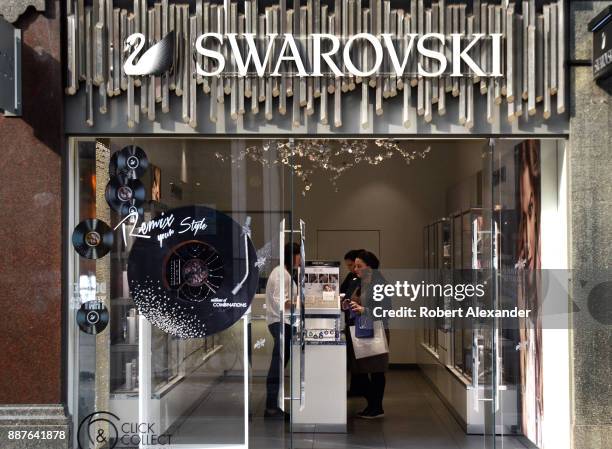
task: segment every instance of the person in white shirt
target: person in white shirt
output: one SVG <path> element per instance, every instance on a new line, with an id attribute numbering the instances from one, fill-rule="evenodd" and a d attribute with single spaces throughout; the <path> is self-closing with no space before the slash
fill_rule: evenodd
<path id="1" fill-rule="evenodd" d="M 296 243 L 290 243 L 285 246 L 284 253 L 284 266 L 279 265 L 272 270 L 266 285 L 266 317 L 269 330 L 274 340 L 273 352 L 266 383 L 267 391 L 265 417 L 270 418 L 281 418 L 286 415 L 278 405 L 278 397 L 280 388 L 281 376 L 280 360 L 281 356 L 281 348 L 284 347 L 285 355 L 284 359 L 285 367 L 289 359 L 289 354 L 291 334 L 291 323 L 290 319 L 291 305 L 290 297 L 294 299 L 297 297 L 297 286 L 291 275 L 293 269 L 298 267 L 301 263 L 300 246 Z M 281 282 L 284 282 L 284 298 L 281 298 Z M 284 324 L 284 342 L 281 341 L 281 329 Z M 281 326 L 281 307 L 284 315 L 283 324 Z"/>

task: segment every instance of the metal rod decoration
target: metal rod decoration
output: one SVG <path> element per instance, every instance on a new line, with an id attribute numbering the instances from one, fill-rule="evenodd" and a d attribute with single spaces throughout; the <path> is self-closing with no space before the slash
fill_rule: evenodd
<path id="1" fill-rule="evenodd" d="M 557 28 L 559 39 L 558 37 L 557 58 L 557 65 L 558 79 L 556 96 L 557 106 L 557 113 L 562 115 L 565 111 L 565 81 L 566 77 L 565 70 L 565 21 L 564 0 L 559 0 L 557 7 Z"/>
<path id="2" fill-rule="evenodd" d="M 459 80 L 459 117 L 458 121 L 460 125 L 465 125 L 467 120 L 466 101 L 467 94 L 466 89 L 466 77 L 462 77 Z M 465 26 L 465 5 L 458 5 L 457 10 L 458 8 L 458 32 L 465 36 L 466 31 Z"/>
<path id="3" fill-rule="evenodd" d="M 156 78 L 154 75 L 150 75 L 147 84 L 148 95 L 147 100 L 148 105 L 147 116 L 150 121 L 154 121 L 156 118 Z M 154 45 L 155 41 L 155 8 L 148 9 L 148 37 L 149 45 Z M 183 113 L 183 121 L 184 119 L 184 115 Z"/>
<path id="4" fill-rule="evenodd" d="M 515 27 L 514 20 L 515 17 L 514 12 L 514 4 L 510 4 L 506 12 L 504 19 L 506 23 L 506 78 L 506 92 L 505 92 L 507 103 L 514 103 L 514 85 L 515 77 L 514 64 L 515 48 L 514 31 Z"/>
<path id="5" fill-rule="evenodd" d="M 515 117 L 520 117 L 523 112 L 523 87 L 524 83 L 522 66 L 523 68 L 523 49 L 526 43 L 524 40 L 523 29 L 523 15 L 516 15 L 516 41 L 515 58 L 516 62 L 515 67 L 516 67 L 515 72 L 516 77 L 515 90 L 514 113 Z"/>
<path id="6" fill-rule="evenodd" d="M 543 98 L 544 104 L 543 117 L 549 118 L 551 113 L 551 99 L 550 82 L 551 78 L 550 61 L 550 52 L 551 50 L 550 45 L 551 41 L 550 36 L 550 18 L 551 20 L 550 8 L 548 5 L 544 5 L 543 9 L 544 13 L 543 15 L 544 25 L 544 42 L 543 49 L 544 55 L 543 62 L 544 66 L 543 85 Z"/>
<path id="7" fill-rule="evenodd" d="M 550 26 L 546 36 L 549 36 L 550 42 L 550 61 L 549 65 L 550 75 L 550 91 L 551 95 L 556 94 L 558 82 L 557 61 L 558 32 L 557 27 L 557 5 L 553 3 L 549 5 Z"/>
<path id="8" fill-rule="evenodd" d="M 536 71 L 535 69 L 536 77 L 536 102 L 540 102 L 543 101 L 544 82 L 544 46 L 545 48 L 543 31 L 544 25 L 544 15 L 537 15 L 536 38 Z"/>
<path id="9" fill-rule="evenodd" d="M 114 95 L 114 87 L 113 66 L 115 49 L 114 48 L 113 6 L 113 2 L 109 0 L 106 0 L 105 4 L 106 8 L 105 15 L 106 30 L 107 34 L 106 39 L 106 50 L 107 62 L 106 66 L 107 70 L 107 91 L 109 97 Z"/>
<path id="10" fill-rule="evenodd" d="M 439 9 L 439 3 L 433 3 L 431 11 L 432 27 L 432 33 L 440 33 L 439 22 L 440 18 Z M 439 100 L 439 77 L 436 77 L 431 80 L 432 84 L 432 96 L 431 100 L 433 104 L 437 103 Z M 432 71 L 436 72 L 440 69 L 440 64 L 436 61 L 431 61 L 431 67 Z M 433 51 L 440 51 L 440 46 L 438 41 L 434 39 L 433 46 Z"/>
<path id="11" fill-rule="evenodd" d="M 535 115 L 536 111 L 536 53 L 535 49 L 536 43 L 536 30 L 534 25 L 528 25 L 528 39 L 527 43 L 528 53 L 528 64 L 535 69 L 533 70 L 528 70 L 527 110 L 529 115 Z"/>
<path id="12" fill-rule="evenodd" d="M 494 89 L 494 101 L 496 105 L 500 105 L 502 101 L 502 97 L 501 99 L 503 89 L 502 82 L 503 81 L 501 77 L 497 77 L 493 79 Z M 502 33 L 502 13 L 500 5 L 496 5 L 493 10 L 494 16 L 494 25 L 495 33 Z M 492 69 L 493 63 L 492 50 L 491 50 L 490 63 Z M 503 61 L 503 55 L 501 55 L 500 62 Z"/>
<path id="13" fill-rule="evenodd" d="M 457 121 L 470 130 L 477 120 L 476 95 L 486 95 L 486 108 L 481 112 L 490 123 L 499 118 L 498 107 L 504 101 L 507 105 L 505 120 L 512 121 L 521 115 L 532 116 L 539 110 L 544 119 L 566 111 L 565 34 L 564 0 L 502 2 L 429 0 L 413 0 L 404 5 L 390 0 L 288 0 L 269 1 L 260 15 L 258 0 L 194 0 L 192 10 L 188 4 L 165 0 L 132 0 L 132 10 L 122 9 L 127 3 L 114 0 L 92 0 L 90 7 L 85 0 L 70 0 L 67 4 L 66 95 L 77 95 L 81 80 L 85 85 L 85 122 L 94 126 L 94 106 L 103 114 L 108 110 L 108 97 L 127 94 L 125 117 L 129 128 L 137 126 L 142 112 L 152 121 L 157 120 L 156 103 L 161 103 L 161 113 L 169 113 L 171 92 L 182 99 L 181 118 L 192 127 L 197 128 L 198 101 L 209 101 L 208 120 L 215 123 L 226 108 L 234 122 L 246 113 L 245 101 L 250 98 L 250 113 L 257 114 L 261 102 L 267 121 L 291 111 L 293 127 L 302 126 L 302 108 L 306 117 L 313 115 L 317 106 L 319 123 L 337 128 L 343 125 L 344 94 L 360 96 L 360 128 L 369 130 L 372 110 L 375 116 L 383 115 L 385 103 L 402 91 L 402 125 L 411 128 L 414 113 L 427 123 L 447 113 L 447 92 L 458 99 Z M 271 76 L 285 33 L 293 34 L 306 68 L 312 71 L 316 56 L 312 36 L 319 33 L 335 35 L 343 45 L 357 33 L 388 34 L 399 62 L 403 62 L 407 52 L 410 32 L 422 35 L 429 32 L 445 34 L 444 47 L 435 38 L 424 42 L 426 48 L 443 52 L 449 61 L 446 71 L 435 78 L 419 75 L 419 69 L 438 71 L 440 62 L 419 53 L 413 40 L 404 74 L 396 73 L 388 52 L 384 53 L 380 69 L 364 79 L 348 72 L 341 53 L 333 56 L 335 64 L 346 76 L 336 76 L 323 60 L 321 77 L 298 77 L 293 61 L 285 60 L 279 65 L 280 76 Z M 210 39 L 206 45 L 226 57 L 226 70 L 219 75 L 210 77 L 197 73 L 196 66 L 211 72 L 219 62 L 195 52 L 195 41 L 202 33 L 238 33 L 238 45 L 244 56 L 249 49 L 243 33 L 254 33 L 257 50 L 261 58 L 270 44 L 273 52 L 266 65 L 264 76 L 258 77 L 251 66 L 245 77 L 238 74 L 237 62 L 228 45 Z M 500 61 L 502 77 L 479 77 L 462 61 L 462 77 L 452 76 L 451 33 L 462 33 L 461 46 L 466 47 L 476 33 L 488 34 L 501 33 Z M 126 38 L 136 32 L 146 36 L 141 55 L 171 32 L 176 35 L 172 69 L 160 75 L 127 76 L 122 68 L 131 50 L 124 51 Z M 373 66 L 376 55 L 368 41 L 356 40 L 347 55 L 364 71 Z M 492 39 L 486 36 L 471 48 L 470 55 L 486 72 L 493 69 Z M 322 50 L 327 51 L 331 44 L 323 38 Z M 351 94 L 361 82 L 361 90 Z M 271 32 L 279 36 L 271 41 Z M 135 96 L 140 86 L 140 100 Z M 333 122 L 329 117 L 333 107 Z"/>
<path id="14" fill-rule="evenodd" d="M 91 7 L 87 7 L 85 13 L 85 34 L 84 38 L 85 40 L 84 44 L 85 48 L 85 76 L 86 104 L 86 124 L 90 127 L 94 125 L 94 108 L 93 91 L 94 87 L 93 82 L 93 45 L 92 40 L 93 36 L 92 21 L 92 11 Z"/>
<path id="15" fill-rule="evenodd" d="M 427 77 L 424 81 L 424 111 L 423 115 L 424 121 L 428 123 L 432 121 L 433 116 L 432 111 L 432 87 L 431 78 Z M 427 10 L 425 13 L 425 33 L 431 33 L 432 23 L 432 17 L 431 10 Z M 429 59 L 425 59 L 425 69 L 429 72 L 431 68 L 431 64 Z"/>
<path id="16" fill-rule="evenodd" d="M 361 91 L 360 118 L 360 124 L 362 129 L 367 129 L 369 125 L 369 85 L 366 80 L 362 80 L 361 85 Z M 370 9 L 364 9 L 362 17 L 362 32 L 368 32 L 371 23 L 370 18 Z M 368 52 L 366 46 L 361 56 L 362 67 L 364 71 L 368 64 Z"/>
<path id="17" fill-rule="evenodd" d="M 319 120 L 321 124 L 325 125 L 329 125 L 328 106 L 327 77 L 324 76 L 320 78 L 320 83 L 319 87 L 320 91 L 320 103 Z M 320 27 L 321 33 L 328 33 L 328 9 L 327 5 L 322 5 L 320 15 Z"/>
<path id="18" fill-rule="evenodd" d="M 67 80 L 68 84 L 65 91 L 68 95 L 74 95 L 78 88 L 77 43 L 76 18 L 73 13 L 67 17 L 67 45 L 68 49 L 67 54 Z"/>
<path id="19" fill-rule="evenodd" d="M 161 94 L 162 112 L 165 113 L 169 112 L 169 102 L 170 80 L 170 73 L 164 73 L 161 78 Z M 169 9 L 168 0 L 162 0 L 161 7 L 161 38 L 165 37 L 169 31 Z"/>
<path id="20" fill-rule="evenodd" d="M 197 17 L 193 16 L 190 19 L 190 34 L 188 59 L 190 64 L 189 79 L 189 126 L 193 128 L 197 128 L 197 84 L 196 67 L 197 59 L 195 53 L 195 43 L 197 36 Z M 236 114 L 236 116 L 232 115 L 233 120 L 237 119 L 237 105 L 232 102 L 233 114 Z"/>
<path id="21" fill-rule="evenodd" d="M 491 32 L 490 25 L 488 18 L 488 13 L 489 7 L 487 3 L 482 3 L 481 6 L 480 13 L 481 33 Z M 482 68 L 486 70 L 488 65 L 487 56 L 487 45 L 481 45 L 480 52 L 480 64 Z M 487 80 L 483 78 L 480 81 L 480 94 L 487 94 Z"/>

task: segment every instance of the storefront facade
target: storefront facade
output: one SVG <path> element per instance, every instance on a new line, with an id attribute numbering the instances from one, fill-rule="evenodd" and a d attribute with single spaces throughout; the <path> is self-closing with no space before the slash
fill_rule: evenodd
<path id="1" fill-rule="evenodd" d="M 321 218 L 321 205 L 350 186 L 339 179 L 360 162 L 378 170 L 361 176 L 420 178 L 418 173 L 384 166 L 387 159 L 399 158 L 433 178 L 446 203 L 406 223 L 406 231 L 389 231 L 381 218 L 351 229 L 387 259 L 387 266 L 406 270 L 448 267 L 457 270 L 516 268 L 516 263 L 565 272 L 569 324 L 514 342 L 537 342 L 513 374 L 499 365 L 504 357 L 497 328 L 434 324 L 417 329 L 393 329 L 391 364 L 416 366 L 467 435 L 481 447 L 502 447 L 516 440 L 540 448 L 609 448 L 609 358 L 609 271 L 612 231 L 609 227 L 611 117 L 610 94 L 595 84 L 590 63 L 593 44 L 587 25 L 610 2 L 405 2 L 362 1 L 196 2 L 136 2 L 52 2 L 24 10 L 28 2 L 10 2 L 0 13 L 22 31 L 22 117 L 1 117 L 0 134 L 10 155 L 2 166 L 2 196 L 10 209 L 3 219 L 5 253 L 3 301 L 9 317 L 2 339 L 8 367 L 2 382 L 2 447 L 79 447 L 83 422 L 91 413 L 109 412 L 121 423 L 155 423 L 151 429 L 125 432 L 154 447 L 302 447 L 305 432 L 347 432 L 346 407 L 337 412 L 331 404 L 346 402 L 342 380 L 328 391 L 311 383 L 322 366 L 344 373 L 344 345 L 309 345 L 305 333 L 294 332 L 283 405 L 292 416 L 291 425 L 267 440 L 258 426 L 258 392 L 270 355 L 262 291 L 253 272 L 268 273 L 279 261 L 285 241 L 300 243 L 306 260 L 340 260 L 332 251 L 344 222 Z M 137 218 L 149 223 L 162 212 L 172 213 L 180 220 L 213 214 L 219 226 L 237 227 L 222 259 L 246 260 L 247 269 L 233 266 L 237 296 L 244 287 L 249 314 L 233 313 L 226 324 L 208 323 L 211 332 L 200 334 L 143 303 L 133 284 L 157 245 L 134 250 L 128 215 L 109 201 L 107 192 L 117 170 L 118 152 L 134 144 L 147 152 L 148 170 L 133 170 L 132 182 L 143 186 L 143 205 L 133 203 Z M 73 229 L 93 217 L 117 230 L 107 258 L 75 253 Z M 158 42 L 158 64 L 166 50 L 171 64 L 155 76 L 126 75 L 130 52 L 139 52 L 139 37 L 124 51 L 128 36 L 142 32 L 141 41 Z M 526 187 L 520 184 L 522 170 L 537 181 L 537 240 L 529 240 L 529 221 L 508 224 L 505 207 L 519 209 Z M 78 312 L 90 300 L 99 301 L 109 314 L 109 327 L 94 336 L 79 329 Z M 413 214 L 401 201 L 431 201 L 435 194 L 386 198 L 384 188 L 363 204 L 377 217 L 376 203 Z M 65 432 L 66 438 L 26 441 L 8 437 L 9 430 L 35 430 L 41 427 Z M 402 233 L 418 235 L 418 256 L 401 259 L 392 246 Z M 480 223 L 478 247 L 470 257 L 461 238 L 476 223 Z M 510 236 L 524 232 L 526 249 L 504 250 L 506 225 Z M 241 69 L 250 48 L 268 62 Z M 399 349 L 403 338 L 416 348 L 413 354 Z M 308 318 L 290 309 L 287 314 L 304 324 Z M 320 400 L 329 405 L 316 412 L 307 409 Z M 185 424 L 197 409 L 202 421 Z M 173 234 L 155 233 L 160 244 Z M 142 71 L 143 55 L 131 69 Z M 334 151 L 338 161 L 319 155 Z M 529 157 L 537 153 L 537 170 Z M 461 51 L 475 41 L 471 53 Z"/>

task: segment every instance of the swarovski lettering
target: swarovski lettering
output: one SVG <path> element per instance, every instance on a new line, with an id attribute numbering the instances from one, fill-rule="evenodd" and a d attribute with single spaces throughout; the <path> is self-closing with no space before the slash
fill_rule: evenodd
<path id="1" fill-rule="evenodd" d="M 351 75 L 359 77 L 366 77 L 384 73 L 400 76 L 408 73 L 411 58 L 419 58 L 416 67 L 419 77 L 438 77 L 445 73 L 452 77 L 462 77 L 469 73 L 481 77 L 501 77 L 501 55 L 502 33 L 475 33 L 468 36 L 456 32 L 447 36 L 440 33 L 430 33 L 424 34 L 408 33 L 399 39 L 392 34 L 357 33 L 345 39 L 329 33 L 312 33 L 308 38 L 312 43 L 312 58 L 306 56 L 306 45 L 302 39 L 290 33 L 282 34 L 270 33 L 265 36 L 264 42 L 258 42 L 254 33 L 222 33 L 210 32 L 199 35 L 195 42 L 195 53 L 203 57 L 206 64 L 202 64 L 199 57 L 196 66 L 196 71 L 199 76 L 212 77 L 229 73 L 241 77 L 256 75 L 278 77 L 289 72 L 298 77 L 318 77 L 329 75 L 340 77 Z M 491 59 L 489 70 L 481 67 L 470 55 L 478 46 L 488 48 Z M 367 63 L 352 50 L 356 45 L 367 49 L 373 56 Z M 445 46 L 451 46 L 448 58 Z M 382 62 L 386 60 L 390 61 L 389 68 Z M 347 68 L 343 72 L 340 67 Z"/>

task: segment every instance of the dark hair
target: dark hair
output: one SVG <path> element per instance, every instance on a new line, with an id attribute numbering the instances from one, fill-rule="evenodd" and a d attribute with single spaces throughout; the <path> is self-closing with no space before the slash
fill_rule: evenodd
<path id="1" fill-rule="evenodd" d="M 301 249 L 299 244 L 294 242 L 295 243 L 287 243 L 284 248 L 284 264 L 288 272 L 292 270 L 293 259 L 295 255 L 299 255 L 301 253 Z"/>
<path id="2" fill-rule="evenodd" d="M 344 260 L 349 260 L 354 261 L 359 254 L 360 253 L 366 250 L 362 249 L 354 249 L 347 252 L 344 257 Z"/>
<path id="3" fill-rule="evenodd" d="M 362 260 L 367 266 L 375 270 L 379 268 L 380 264 L 379 260 L 375 254 L 369 251 L 363 250 L 357 254 L 356 258 L 358 258 Z"/>

